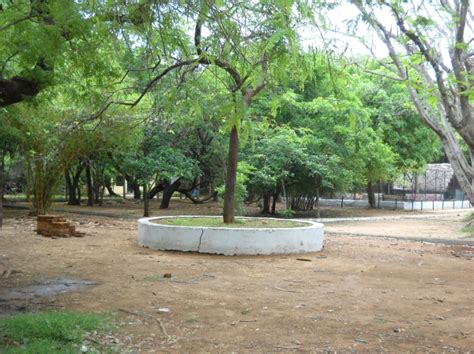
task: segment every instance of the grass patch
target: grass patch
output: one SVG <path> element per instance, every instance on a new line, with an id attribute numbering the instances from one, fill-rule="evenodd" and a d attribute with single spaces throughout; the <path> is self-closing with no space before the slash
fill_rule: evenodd
<path id="1" fill-rule="evenodd" d="M 462 232 L 469 234 L 464 238 L 473 238 L 474 236 L 474 225 L 470 224 L 472 225 L 466 225 L 462 228 Z"/>
<path id="2" fill-rule="evenodd" d="M 162 276 L 164 275 L 152 275 L 150 276 L 146 276 L 142 279 L 145 281 L 152 281 L 156 282 L 159 281 L 169 281 L 170 279 L 171 278 L 166 278 Z"/>
<path id="3" fill-rule="evenodd" d="M 154 222 L 159 224 L 179 226 L 211 227 L 238 228 L 285 228 L 304 227 L 309 225 L 305 223 L 286 220 L 277 220 L 261 218 L 253 218 L 249 219 L 237 218 L 234 224 L 225 224 L 220 217 L 213 218 L 199 217 L 194 218 L 188 217 L 184 217 L 182 218 L 175 218 L 156 220 Z"/>
<path id="4" fill-rule="evenodd" d="M 5 353 L 78 353 L 87 333 L 96 330 L 105 329 L 107 321 L 103 315 L 78 313 L 68 311 L 62 312 L 50 311 L 52 312 L 31 313 L 15 315 L 2 320 L 0 320 L 0 352 Z"/>
<path id="5" fill-rule="evenodd" d="M 464 221 L 467 223 L 463 228 L 462 231 L 469 234 L 470 235 L 465 238 L 469 238 L 474 237 L 474 213 L 470 213 L 470 214 L 466 216 L 463 220 Z"/>

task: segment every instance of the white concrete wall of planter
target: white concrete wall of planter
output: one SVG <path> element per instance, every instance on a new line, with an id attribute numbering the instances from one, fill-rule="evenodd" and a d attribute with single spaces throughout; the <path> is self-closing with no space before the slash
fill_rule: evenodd
<path id="1" fill-rule="evenodd" d="M 160 224 L 153 222 L 161 219 L 183 217 L 203 217 L 201 216 L 170 216 L 164 217 L 143 218 L 138 220 L 139 228 L 138 245 L 152 249 L 167 250 L 190 251 L 204 253 L 230 255 L 258 255 L 281 254 L 316 252 L 321 250 L 323 246 L 324 232 L 323 224 L 310 221 L 292 220 L 299 223 L 307 224 L 307 226 L 288 228 L 238 228 L 179 226 Z"/>

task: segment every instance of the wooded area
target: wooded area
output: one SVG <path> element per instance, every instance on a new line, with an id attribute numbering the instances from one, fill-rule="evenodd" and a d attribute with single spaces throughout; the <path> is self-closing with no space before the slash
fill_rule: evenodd
<path id="1" fill-rule="evenodd" d="M 375 182 L 422 169 L 427 162 L 449 160 L 460 185 L 469 200 L 474 204 L 474 124 L 472 114 L 473 80 L 472 16 L 468 0 L 412 3 L 397 1 L 350 1 L 360 12 L 355 15 L 346 34 L 359 37 L 361 26 L 370 26 L 388 48 L 388 56 L 347 56 L 329 45 L 309 48 L 302 45 L 301 32 L 304 28 L 319 28 L 313 36 L 330 39 L 330 24 L 322 20 L 332 6 L 301 0 L 273 0 L 250 2 L 206 0 L 198 1 L 81 2 L 41 0 L 2 2 L 0 11 L 0 187 L 4 187 L 6 174 L 21 164 L 25 177 L 23 192 L 31 198 L 35 214 L 47 214 L 53 195 L 64 187 L 69 205 L 79 204 L 86 197 L 88 205 L 101 204 L 105 194 L 114 195 L 112 184 L 123 178 L 133 190 L 135 198 L 144 200 L 144 215 L 149 215 L 149 200 L 161 192 L 161 208 L 167 208 L 175 191 L 198 203 L 217 197 L 223 199 L 224 221 L 231 224 L 244 203 L 260 201 L 263 214 L 275 213 L 275 202 L 282 196 L 288 214 L 304 200 L 316 205 L 321 195 L 365 190 L 373 207 Z M 385 23 L 380 14 L 389 15 L 393 23 Z M 205 197 L 195 197 L 198 188 Z"/>

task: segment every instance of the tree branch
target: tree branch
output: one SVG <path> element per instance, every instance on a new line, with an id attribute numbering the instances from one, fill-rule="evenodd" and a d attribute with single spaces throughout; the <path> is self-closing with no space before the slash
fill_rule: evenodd
<path id="1" fill-rule="evenodd" d="M 26 15 L 25 16 L 18 19 L 1 27 L 0 26 L 0 31 L 3 31 L 9 28 L 10 27 L 22 22 L 33 18 L 34 17 L 31 12 L 30 14 Z"/>
<path id="2" fill-rule="evenodd" d="M 191 193 L 188 192 L 190 191 L 184 190 L 179 189 L 176 191 L 182 194 L 186 196 L 185 197 L 189 199 L 195 204 L 202 204 L 207 202 L 213 199 L 217 195 L 217 191 L 216 191 L 207 197 L 203 199 L 194 198 Z"/>
<path id="3" fill-rule="evenodd" d="M 237 88 L 242 86 L 243 81 L 240 75 L 237 70 L 228 63 L 220 59 L 211 56 L 202 49 L 201 44 L 201 31 L 203 23 L 203 19 L 204 15 L 203 9 L 200 10 L 196 23 L 194 37 L 194 41 L 196 52 L 199 57 L 198 62 L 204 65 L 209 65 L 214 64 L 227 72 L 232 78 Z"/>

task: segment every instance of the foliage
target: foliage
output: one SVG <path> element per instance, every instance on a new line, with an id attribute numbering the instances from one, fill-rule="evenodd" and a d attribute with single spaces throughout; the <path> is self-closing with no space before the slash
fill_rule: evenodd
<path id="1" fill-rule="evenodd" d="M 91 97 L 98 98 L 93 92 L 107 82 L 110 83 L 120 75 L 119 67 L 112 63 L 110 54 L 118 47 L 110 34 L 110 22 L 100 21 L 91 3 L 73 2 L 65 0 L 43 1 L 21 1 L 2 3 L 0 22 L 0 49 L 1 77 L 6 79 L 1 82 L 0 106 L 6 106 L 36 96 L 39 92 L 47 97 L 49 88 L 66 83 L 75 83 L 75 89 L 70 97 L 81 100 L 86 98 L 92 102 Z M 70 94 L 73 86 L 68 86 Z"/>
<path id="2" fill-rule="evenodd" d="M 351 86 L 352 79 L 344 68 L 342 63 L 333 63 L 331 72 L 328 71 L 325 63 L 321 56 L 317 56 L 315 60 L 318 71 L 307 84 L 303 90 L 286 91 L 276 101 L 276 120 L 299 129 L 307 129 L 307 133 L 311 138 L 308 147 L 309 154 L 313 157 L 312 168 L 316 186 L 320 191 L 347 191 L 365 185 L 366 181 L 382 178 L 388 178 L 392 173 L 394 157 L 392 150 L 387 146 L 372 127 L 369 110 L 353 92 L 347 88 Z M 332 88 L 328 90 L 327 85 L 330 81 Z"/>
<path id="3" fill-rule="evenodd" d="M 372 182 L 391 179 L 399 173 L 413 171 L 437 157 L 438 147 L 433 134 L 419 123 L 422 115 L 404 90 L 405 81 L 394 81 L 370 75 L 364 71 L 376 71 L 387 76 L 386 67 L 367 60 L 363 69 L 348 65 L 348 60 L 336 57 L 331 51 L 306 53 L 301 49 L 298 27 L 310 21 L 314 11 L 324 5 L 303 0 L 242 2 L 238 1 L 102 2 L 55 1 L 21 1 L 2 4 L 0 24 L 0 71 L 0 93 L 13 94 L 12 83 L 19 78 L 31 85 L 33 92 L 19 96 L 15 102 L 0 102 L 0 149 L 3 154 L 17 152 L 26 161 L 37 212 L 46 212 L 63 175 L 76 177 L 78 191 L 84 183 L 98 196 L 116 175 L 124 176 L 139 190 L 139 184 L 147 191 L 160 184 L 181 178 L 189 185 L 208 185 L 211 192 L 227 178 L 234 175 L 234 163 L 226 162 L 226 153 L 237 151 L 240 138 L 241 157 L 235 181 L 228 179 L 230 194 L 236 194 L 232 206 L 244 212 L 243 203 L 263 198 L 266 204 L 283 194 L 285 203 L 293 197 L 318 199 L 323 194 L 351 192 L 365 188 Z M 427 60 L 414 51 L 408 58 L 411 64 L 409 83 L 433 108 L 436 103 L 416 68 Z M 223 148 L 229 131 L 236 131 L 233 148 Z M 430 31 L 431 23 L 419 19 L 409 24 Z M 390 5 L 407 19 L 411 17 L 397 2 Z M 24 42 L 33 44 L 25 49 Z"/>
<path id="4" fill-rule="evenodd" d="M 362 103 L 369 109 L 373 128 L 377 133 L 396 155 L 396 165 L 398 173 L 418 171 L 426 165 L 439 157 L 441 147 L 436 136 L 422 121 L 407 93 L 404 84 L 396 81 L 365 73 L 359 70 L 351 74 L 352 79 L 357 83 L 355 88 L 357 96 L 361 98 Z M 369 69 L 380 69 L 376 63 L 368 62 Z"/>
<path id="5" fill-rule="evenodd" d="M 292 218 L 294 216 L 295 212 L 291 209 L 283 209 L 278 212 L 278 215 L 284 218 Z"/>
<path id="6" fill-rule="evenodd" d="M 141 183 L 152 183 L 162 180 L 169 180 L 175 177 L 182 176 L 190 178 L 198 173 L 197 167 L 195 161 L 188 157 L 185 150 L 187 146 L 179 146 L 179 141 L 176 141 L 173 131 L 164 131 L 161 127 L 164 123 L 158 120 L 154 121 L 148 121 L 143 131 L 137 134 L 143 134 L 141 138 L 137 139 L 138 145 L 136 150 L 125 151 L 120 157 L 124 170 L 133 172 L 138 178 Z"/>
<path id="7" fill-rule="evenodd" d="M 463 228 L 462 231 L 469 234 L 468 238 L 469 237 L 474 237 L 474 213 L 471 213 L 462 220 L 465 222 L 466 222 L 466 224 Z"/>
<path id="8" fill-rule="evenodd" d="M 359 9 L 360 19 L 370 26 L 384 44 L 390 58 L 390 64 L 380 62 L 384 69 L 376 74 L 395 79 L 403 82 L 422 120 L 438 137 L 443 147 L 446 156 L 453 168 L 458 183 L 472 203 L 474 200 L 474 190 L 471 183 L 474 177 L 473 161 L 474 141 L 474 132 L 472 128 L 474 121 L 472 102 L 474 87 L 472 79 L 472 17 L 469 10 L 470 1 L 424 1 L 421 6 L 412 6 L 411 2 L 397 1 L 358 1 L 350 1 Z M 380 16 L 383 12 L 389 16 L 382 21 Z M 465 154 L 463 149 L 469 150 L 471 154 Z"/>

